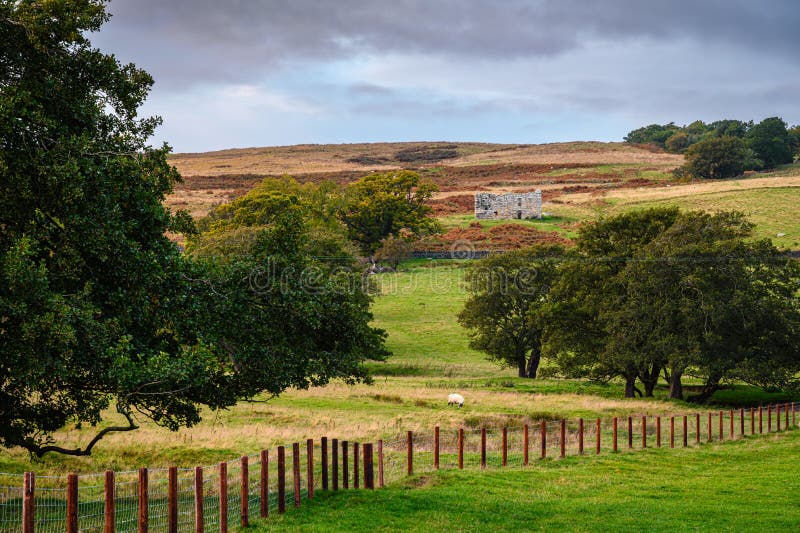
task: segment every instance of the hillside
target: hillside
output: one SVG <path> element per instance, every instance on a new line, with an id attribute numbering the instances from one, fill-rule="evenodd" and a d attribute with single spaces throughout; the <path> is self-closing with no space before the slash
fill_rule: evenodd
<path id="1" fill-rule="evenodd" d="M 314 145 L 237 149 L 195 154 L 175 154 L 170 159 L 185 178 L 166 202 L 172 207 L 188 210 L 195 218 L 205 215 L 213 206 L 241 196 L 267 176 L 289 175 L 302 182 L 330 179 L 345 184 L 372 172 L 401 168 L 415 169 L 440 188 L 430 205 L 446 230 L 444 236 L 419 244 L 427 250 L 448 250 L 453 243 L 467 239 L 482 248 L 503 249 L 539 241 L 553 241 L 574 236 L 578 223 L 606 214 L 655 205 L 675 205 L 697 209 L 735 209 L 745 212 L 757 225 L 756 236 L 772 238 L 781 247 L 800 249 L 800 213 L 793 207 L 800 198 L 800 165 L 790 165 L 768 173 L 757 173 L 740 179 L 686 183 L 675 182 L 670 171 L 682 163 L 683 157 L 651 148 L 620 143 L 579 142 L 532 145 L 507 145 L 476 143 L 420 142 L 360 144 Z M 477 225 L 472 216 L 475 192 L 520 192 L 542 189 L 546 216 L 544 221 L 484 221 Z"/>
<path id="2" fill-rule="evenodd" d="M 549 196 L 587 190 L 574 187 L 609 188 L 623 186 L 632 180 L 639 180 L 639 185 L 650 185 L 669 176 L 668 172 L 682 162 L 680 156 L 620 143 L 575 142 L 539 145 L 501 145 L 497 144 L 429 142 L 425 143 L 394 143 L 315 145 L 237 149 L 195 154 L 174 154 L 170 160 L 186 179 L 168 200 L 168 205 L 189 210 L 195 216 L 203 216 L 215 204 L 240 196 L 265 177 L 290 175 L 302 182 L 332 179 L 341 183 L 351 182 L 371 172 L 402 168 L 416 169 L 439 186 L 437 211 L 453 211 L 447 204 L 461 204 L 477 190 L 508 190 L 540 188 Z"/>

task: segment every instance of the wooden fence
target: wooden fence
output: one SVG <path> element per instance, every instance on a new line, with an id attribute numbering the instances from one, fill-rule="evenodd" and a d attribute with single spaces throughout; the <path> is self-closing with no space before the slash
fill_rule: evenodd
<path id="1" fill-rule="evenodd" d="M 683 447 L 796 428 L 796 403 L 753 408 L 667 416 L 642 415 L 608 419 L 543 421 L 514 428 L 442 430 L 436 426 L 431 433 L 407 432 L 403 437 L 375 444 L 323 438 L 285 446 L 207 467 L 151 469 L 58 477 L 0 474 L 0 531 L 46 532 L 63 530 L 68 533 L 165 530 L 169 532 L 188 531 L 227 531 L 230 526 L 248 526 L 251 516 L 268 517 L 272 512 L 285 513 L 288 505 L 299 508 L 303 499 L 313 499 L 316 490 L 331 491 L 384 487 L 386 482 L 416 473 L 444 468 L 479 468 L 529 465 L 532 459 L 607 452 L 615 453 L 651 447 Z M 13 480 L 3 487 L 2 479 Z"/>

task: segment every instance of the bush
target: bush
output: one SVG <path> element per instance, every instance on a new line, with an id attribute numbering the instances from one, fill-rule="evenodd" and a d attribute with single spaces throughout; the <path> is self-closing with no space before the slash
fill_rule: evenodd
<path id="1" fill-rule="evenodd" d="M 686 152 L 686 162 L 683 168 L 688 175 L 699 178 L 718 179 L 734 177 L 739 175 L 745 170 L 748 159 L 748 152 L 743 140 L 735 137 L 723 136 L 710 138 L 692 145 Z"/>

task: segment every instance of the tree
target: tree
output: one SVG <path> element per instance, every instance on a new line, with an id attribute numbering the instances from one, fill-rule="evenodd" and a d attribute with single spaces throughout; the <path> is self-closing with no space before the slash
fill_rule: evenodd
<path id="1" fill-rule="evenodd" d="M 575 377 L 588 377 L 605 382 L 620 375 L 625 380 L 625 397 L 633 397 L 637 392 L 636 381 L 640 376 L 658 374 L 660 370 L 658 363 L 632 350 L 620 351 L 615 349 L 611 329 L 616 318 L 615 312 L 623 296 L 625 287 L 620 275 L 639 250 L 673 224 L 679 213 L 678 208 L 654 208 L 605 218 L 582 227 L 577 242 L 577 258 L 563 262 L 556 282 L 551 289 L 546 311 L 546 325 L 543 346 L 545 356 L 552 360 L 564 375 Z"/>
<path id="2" fill-rule="evenodd" d="M 692 145 L 686 152 L 686 162 L 683 168 L 689 175 L 698 178 L 719 179 L 733 177 L 741 174 L 744 170 L 748 155 L 744 141 L 735 137 L 722 136 L 709 138 Z"/>
<path id="3" fill-rule="evenodd" d="M 661 374 L 670 384 L 670 397 L 683 399 L 682 376 L 689 374 L 702 380 L 702 390 L 689 400 L 706 401 L 725 380 L 740 379 L 763 386 L 794 386 L 800 366 L 800 342 L 796 335 L 800 322 L 797 288 L 800 283 L 800 264 L 778 251 L 769 241 L 750 241 L 752 226 L 740 212 L 714 213 L 651 210 L 604 219 L 583 231 L 577 243 L 583 260 L 565 264 L 550 295 L 544 352 L 568 375 L 586 375 L 598 378 L 624 377 L 626 398 L 635 395 L 637 379 L 644 385 L 644 396 L 651 396 Z"/>
<path id="4" fill-rule="evenodd" d="M 399 236 L 390 235 L 381 240 L 380 246 L 375 253 L 375 260 L 386 263 L 391 269 L 396 269 L 401 262 L 412 256 L 413 246 L 409 239 L 410 237 L 406 231 L 401 231 Z"/>
<path id="5" fill-rule="evenodd" d="M 346 191 L 349 196 L 348 204 L 341 214 L 341 219 L 347 227 L 350 238 L 357 243 L 365 253 L 374 253 L 382 239 L 404 229 L 416 237 L 422 236 L 437 232 L 439 228 L 437 222 L 429 216 L 433 211 L 425 204 L 436 190 L 435 185 L 422 181 L 416 172 L 401 170 L 370 174 L 349 186 Z"/>
<path id="6" fill-rule="evenodd" d="M 536 378 L 542 352 L 542 336 L 545 325 L 544 309 L 549 297 L 549 288 L 555 282 L 559 264 L 567 254 L 564 248 L 554 245 L 543 245 L 526 248 L 481 260 L 467 271 L 466 280 L 469 296 L 458 316 L 459 322 L 470 331 L 470 347 L 488 354 L 490 358 L 517 368 L 519 377 Z"/>
<path id="7" fill-rule="evenodd" d="M 781 164 L 791 163 L 793 159 L 791 139 L 786 123 L 780 117 L 770 117 L 751 127 L 747 133 L 746 138 L 747 146 L 755 151 L 756 155 L 763 163 L 765 168 L 769 169 Z"/>
<path id="8" fill-rule="evenodd" d="M 368 378 L 359 363 L 368 356 L 385 356 L 382 333 L 369 327 L 368 296 L 361 290 L 345 290 L 351 278 L 334 275 L 324 279 L 319 296 L 308 289 L 308 280 L 292 275 L 312 266 L 302 251 L 292 251 L 290 242 L 303 240 L 304 231 L 269 233 L 252 234 L 251 254 L 229 261 L 188 258 L 164 235 L 167 231 L 191 233 L 195 230 L 188 215 L 165 210 L 163 200 L 179 176 L 167 162 L 168 146 L 153 149 L 146 143 L 160 119 L 136 117 L 153 81 L 147 73 L 92 48 L 84 34 L 97 31 L 108 18 L 102 1 L 50 2 L 24 0 L 0 3 L 0 187 L 0 442 L 5 446 L 20 446 L 39 456 L 51 451 L 86 456 L 108 432 L 135 430 L 142 416 L 171 429 L 197 423 L 202 405 L 217 410 L 264 391 L 275 395 L 288 386 L 308 386 L 339 377 L 349 380 Z M 51 434 L 68 423 L 97 425 L 112 403 L 122 423 L 107 425 L 89 442 L 73 447 L 58 446 Z M 288 281 L 279 286 L 274 275 L 267 287 L 286 287 L 287 292 L 253 290 L 266 264 Z M 286 230 L 289 217 L 274 222 Z"/>
<path id="9" fill-rule="evenodd" d="M 682 129 L 672 122 L 664 125 L 653 124 L 639 128 L 630 132 L 624 137 L 624 141 L 628 143 L 643 144 L 649 143 L 664 148 L 667 139 Z"/>

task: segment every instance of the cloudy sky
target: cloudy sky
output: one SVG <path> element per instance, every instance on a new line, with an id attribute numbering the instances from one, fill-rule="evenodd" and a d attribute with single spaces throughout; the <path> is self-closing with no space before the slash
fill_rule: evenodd
<path id="1" fill-rule="evenodd" d="M 646 123 L 734 118 L 759 120 L 777 114 L 792 124 L 800 123 L 800 30 L 800 3 L 796 0 L 289 0 L 112 0 L 109 9 L 114 18 L 92 40 L 97 46 L 149 71 L 157 81 L 143 113 L 161 115 L 165 122 L 153 143 L 167 140 L 177 152 L 285 144 L 425 140 L 448 140 L 535 143 L 571 140 L 619 140 L 630 130 Z"/>

